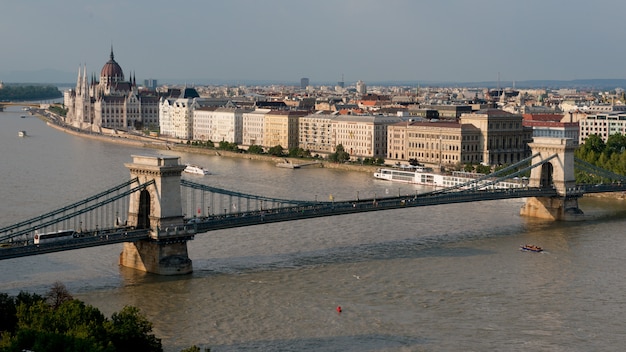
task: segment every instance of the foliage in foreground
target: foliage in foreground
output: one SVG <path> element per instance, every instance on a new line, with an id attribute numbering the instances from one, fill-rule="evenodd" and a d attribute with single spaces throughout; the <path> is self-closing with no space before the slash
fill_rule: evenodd
<path id="1" fill-rule="evenodd" d="M 152 324 L 135 307 L 126 306 L 120 312 L 114 313 L 109 320 L 96 308 L 73 298 L 61 283 L 57 283 L 45 296 L 33 295 L 21 292 L 17 297 L 11 297 L 4 293 L 0 294 L 0 327 L 2 334 L 0 341 L 0 351 L 17 351 L 30 350 L 39 352 L 58 351 L 163 351 L 161 341 L 152 334 Z"/>

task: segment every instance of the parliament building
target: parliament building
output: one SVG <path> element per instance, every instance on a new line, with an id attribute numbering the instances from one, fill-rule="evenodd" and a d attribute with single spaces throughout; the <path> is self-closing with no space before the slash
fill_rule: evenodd
<path id="1" fill-rule="evenodd" d="M 77 128 L 102 133 L 103 129 L 118 130 L 140 130 L 144 128 L 159 127 L 159 99 L 154 91 L 139 91 L 134 75 L 126 81 L 122 68 L 114 59 L 113 47 L 111 49 L 110 58 L 101 69 L 99 78 L 94 74 L 88 76 L 86 66 L 79 67 L 76 88 L 66 91 L 64 95 L 64 103 L 68 111 L 65 122 Z"/>

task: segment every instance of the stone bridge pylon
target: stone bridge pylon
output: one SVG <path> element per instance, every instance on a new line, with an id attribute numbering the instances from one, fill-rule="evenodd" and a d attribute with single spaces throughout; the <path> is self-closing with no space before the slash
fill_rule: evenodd
<path id="1" fill-rule="evenodd" d="M 192 261 L 188 258 L 187 241 L 193 238 L 193 234 L 175 234 L 179 231 L 169 231 L 185 222 L 182 209 L 180 183 L 181 174 L 186 166 L 178 164 L 179 158 L 171 156 L 139 156 L 133 155 L 133 162 L 124 165 L 130 170 L 131 179 L 137 177 L 141 185 L 154 179 L 154 184 L 148 186 L 143 190 L 133 193 L 130 198 L 128 217 L 128 225 L 140 229 L 150 229 L 150 239 L 133 242 L 125 242 L 123 250 L 120 256 L 120 265 L 162 275 L 176 275 L 192 273 Z"/>
<path id="2" fill-rule="evenodd" d="M 578 208 L 578 199 L 581 195 L 576 188 L 574 169 L 574 152 L 576 147 L 572 139 L 564 138 L 534 137 L 533 142 L 529 144 L 533 155 L 538 154 L 531 160 L 531 166 L 546 160 L 544 164 L 531 170 L 531 175 L 529 181 L 529 187 L 555 188 L 559 196 L 553 197 L 530 197 L 521 209 L 520 215 L 555 220 L 581 220 L 584 213 Z"/>

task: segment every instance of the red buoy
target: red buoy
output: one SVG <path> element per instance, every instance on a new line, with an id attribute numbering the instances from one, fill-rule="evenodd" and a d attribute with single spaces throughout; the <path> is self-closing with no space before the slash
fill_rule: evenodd
<path id="1" fill-rule="evenodd" d="M 342 310 L 341 306 L 337 306 L 336 310 L 339 314 L 340 312 L 341 314 Z"/>

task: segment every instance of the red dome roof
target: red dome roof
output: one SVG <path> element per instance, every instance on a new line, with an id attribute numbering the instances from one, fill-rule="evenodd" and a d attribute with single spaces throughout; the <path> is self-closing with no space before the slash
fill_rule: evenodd
<path id="1" fill-rule="evenodd" d="M 100 78 L 108 78 L 107 81 L 124 81 L 124 75 L 122 69 L 119 65 L 114 59 L 113 49 L 111 48 L 110 60 L 104 65 L 101 71 Z"/>

